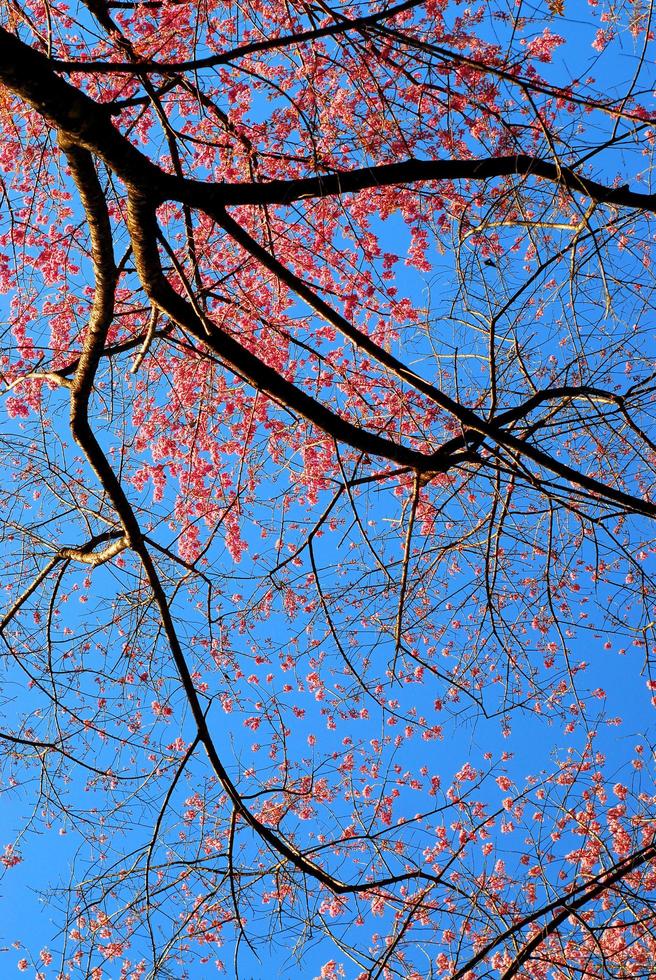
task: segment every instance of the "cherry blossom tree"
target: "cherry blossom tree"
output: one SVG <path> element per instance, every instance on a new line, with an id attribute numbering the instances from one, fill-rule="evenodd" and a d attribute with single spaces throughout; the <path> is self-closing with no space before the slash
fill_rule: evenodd
<path id="1" fill-rule="evenodd" d="M 370 0 L 342 6 L 318 0 L 81 0 L 13 0 L 4 4 L 0 40 L 2 379 L 2 766 L 4 901 L 45 840 L 51 861 L 35 882 L 48 899 L 49 942 L 4 934 L 3 975 L 23 970 L 45 979 L 300 975 L 329 978 L 587 978 L 652 977 L 656 953 L 656 790 L 649 727 L 656 646 L 654 364 L 654 13 L 649 0 L 461 3 L 456 0 Z"/>

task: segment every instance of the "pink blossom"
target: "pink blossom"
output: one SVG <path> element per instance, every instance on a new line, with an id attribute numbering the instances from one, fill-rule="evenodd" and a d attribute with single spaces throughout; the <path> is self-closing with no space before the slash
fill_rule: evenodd
<path id="1" fill-rule="evenodd" d="M 527 47 L 527 53 L 530 57 L 542 62 L 547 63 L 551 62 L 554 50 L 559 46 L 565 43 L 564 38 L 559 35 L 552 33 L 548 27 L 545 28 L 540 36 L 528 42 Z"/>

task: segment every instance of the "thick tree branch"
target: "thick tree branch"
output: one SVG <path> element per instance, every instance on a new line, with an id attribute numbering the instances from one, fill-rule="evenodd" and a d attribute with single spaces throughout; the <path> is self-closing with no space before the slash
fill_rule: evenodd
<path id="1" fill-rule="evenodd" d="M 434 454 L 425 454 L 394 442 L 382 436 L 369 432 L 338 415 L 307 394 L 266 364 L 197 310 L 174 290 L 163 275 L 157 248 L 158 228 L 153 207 L 143 195 L 131 192 L 128 199 L 128 222 L 138 274 L 150 300 L 172 320 L 196 339 L 216 353 L 224 362 L 250 381 L 256 388 L 284 404 L 337 440 L 362 451 L 376 455 L 423 472 L 436 472 L 455 461 L 453 457 L 443 459 Z"/>
<path id="2" fill-rule="evenodd" d="M 288 180 L 275 180 L 258 183 L 223 183 L 203 182 L 166 173 L 129 142 L 112 123 L 109 107 L 94 101 L 53 71 L 54 62 L 0 27 L 0 82 L 31 105 L 56 128 L 64 132 L 77 144 L 102 159 L 116 175 L 129 184 L 147 189 L 153 201 L 173 200 L 210 213 L 223 206 L 289 204 L 299 200 L 354 193 L 364 189 L 443 180 L 484 180 L 515 175 L 540 178 L 602 204 L 655 211 L 656 195 L 631 191 L 627 186 L 613 187 L 588 178 L 567 167 L 526 154 L 459 160 L 409 160 L 323 175 Z"/>
<path id="3" fill-rule="evenodd" d="M 85 149 L 97 156 L 121 179 L 148 185 L 154 195 L 162 182 L 163 172 L 113 126 L 108 108 L 90 98 L 58 76 L 52 69 L 52 63 L 45 55 L 35 50 L 0 26 L 0 82 L 30 105 L 54 128 L 60 132 L 70 145 Z"/>
<path id="4" fill-rule="evenodd" d="M 656 504 L 607 485 L 578 471 L 504 429 L 498 420 L 487 421 L 422 378 L 334 310 L 311 288 L 256 241 L 228 215 L 219 211 L 212 215 L 239 244 L 357 347 L 388 369 L 401 380 L 423 394 L 458 420 L 463 426 L 463 449 L 466 445 L 469 432 L 489 438 L 502 447 L 527 458 L 564 479 L 601 498 L 621 505 L 631 511 L 656 518 Z M 447 452 L 453 443 L 445 443 L 427 459 L 414 467 L 419 472 L 441 472 L 450 464 Z M 515 417 L 513 410 L 503 421 L 512 421 Z M 389 456 L 387 458 L 403 464 L 406 460 Z"/>
<path id="5" fill-rule="evenodd" d="M 95 537 L 81 546 L 61 547 L 58 553 L 61 558 L 75 561 L 95 567 L 108 562 L 127 548 L 127 539 L 119 532 L 106 532 Z M 105 547 L 99 550 L 95 550 L 97 545 L 105 541 L 110 541 Z"/>
<path id="6" fill-rule="evenodd" d="M 363 190 L 431 182 L 466 180 L 480 181 L 516 175 L 541 179 L 602 204 L 653 211 L 656 207 L 656 195 L 631 191 L 627 186 L 613 187 L 591 179 L 566 166 L 558 166 L 551 161 L 527 154 L 465 159 L 444 159 L 432 160 L 410 159 L 351 170 L 334 172 L 306 178 L 269 180 L 260 184 L 228 183 L 214 185 L 192 180 L 186 181 L 185 198 L 190 205 L 204 209 L 221 201 L 227 205 L 290 204 L 300 200 L 339 196 Z"/>

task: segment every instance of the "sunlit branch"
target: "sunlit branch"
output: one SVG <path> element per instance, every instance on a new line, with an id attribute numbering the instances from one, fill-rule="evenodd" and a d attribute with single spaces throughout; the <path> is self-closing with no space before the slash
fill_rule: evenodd
<path id="1" fill-rule="evenodd" d="M 97 536 L 90 541 L 79 547 L 72 546 L 60 548 L 58 553 L 61 558 L 72 560 L 96 567 L 109 561 L 125 550 L 128 546 L 126 538 L 119 532 L 107 532 Z M 96 546 L 106 540 L 111 542 L 99 550 L 95 550 Z"/>

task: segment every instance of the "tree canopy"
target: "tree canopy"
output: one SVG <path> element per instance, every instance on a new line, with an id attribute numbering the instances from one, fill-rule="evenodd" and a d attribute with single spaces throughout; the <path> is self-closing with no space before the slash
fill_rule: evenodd
<path id="1" fill-rule="evenodd" d="M 654 192 L 654 12 L 650 2 L 375 0 L 342 6 L 319 0 L 10 0 L 0 24 L 0 262 L 3 422 L 0 432 L 3 563 L 1 760 L 3 900 L 20 909 L 27 876 L 46 898 L 47 913 L 2 939 L 2 975 L 25 970 L 43 980 L 237 977 L 590 979 L 652 976 L 656 955 L 656 798 L 651 713 L 656 702 L 656 543 Z"/>

